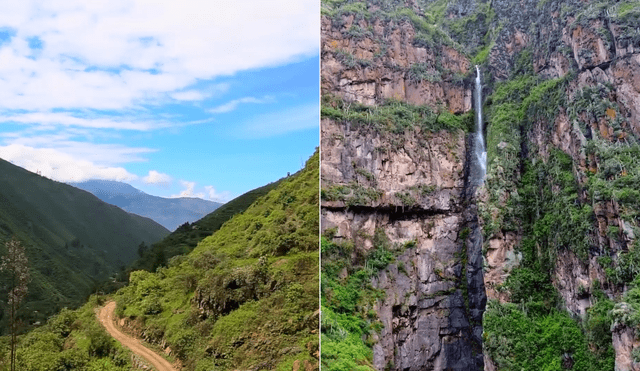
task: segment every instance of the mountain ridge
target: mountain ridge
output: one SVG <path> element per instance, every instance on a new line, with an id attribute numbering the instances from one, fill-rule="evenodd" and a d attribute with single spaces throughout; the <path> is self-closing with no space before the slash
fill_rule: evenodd
<path id="1" fill-rule="evenodd" d="M 32 277 L 27 298 L 19 315 L 28 323 L 40 321 L 63 307 L 75 307 L 85 300 L 97 284 L 137 258 L 137 246 L 142 242 L 151 244 L 168 234 L 168 230 L 151 219 L 129 213 L 115 206 L 105 203 L 90 193 L 38 175 L 0 159 L 0 255 L 5 253 L 5 242 L 15 237 L 25 246 Z M 4 310 L 6 300 L 1 299 L 0 327 L 4 327 L 7 321 Z M 0 298 L 5 298 L 7 289 L 3 286 L 0 290 Z M 0 280 L 7 280 L 3 275 Z"/>
<path id="2" fill-rule="evenodd" d="M 72 182 L 67 184 L 91 193 L 103 201 L 119 207 L 128 212 L 151 218 L 171 231 L 175 231 L 178 227 L 186 222 L 194 222 L 220 207 L 222 203 L 191 197 L 185 197 L 167 198 L 148 194 L 126 183 L 115 181 L 94 179 L 82 182 Z"/>

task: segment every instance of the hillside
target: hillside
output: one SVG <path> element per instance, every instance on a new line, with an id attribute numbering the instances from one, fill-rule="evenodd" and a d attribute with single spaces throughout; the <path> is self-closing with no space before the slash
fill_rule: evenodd
<path id="1" fill-rule="evenodd" d="M 154 244 L 150 247 L 145 247 L 142 252 L 141 257 L 127 268 L 128 272 L 142 269 L 150 271 L 154 271 L 158 266 L 166 266 L 170 258 L 177 255 L 187 254 L 203 239 L 209 236 L 219 229 L 228 220 L 237 214 L 244 212 L 256 199 L 265 195 L 271 190 L 275 188 L 282 180 L 268 184 L 250 191 L 224 204 L 211 213 L 198 220 L 193 223 L 184 223 L 173 232 L 160 241 Z"/>
<path id="2" fill-rule="evenodd" d="M 323 0 L 322 5 L 322 91 L 321 158 L 323 255 L 322 302 L 323 369 L 332 370 L 640 370 L 640 217 L 640 32 L 640 3 L 636 1 L 577 1 L 532 0 L 518 1 L 452 0 L 381 1 Z M 464 125 L 475 114 L 477 125 Z"/>
<path id="3" fill-rule="evenodd" d="M 62 308 L 79 306 L 92 291 L 97 283 L 107 278 L 137 258 L 137 247 L 142 241 L 150 245 L 168 234 L 167 230 L 152 220 L 128 213 L 116 207 L 105 203 L 89 193 L 39 176 L 0 159 L 0 255 L 5 253 L 4 243 L 14 236 L 18 238 L 26 248 L 32 277 L 27 298 L 21 310 L 21 317 L 28 323 L 41 321 Z M 0 291 L 0 305 L 6 305 L 6 285 Z M 7 324 L 4 314 L 0 320 L 2 329 Z"/>
<path id="4" fill-rule="evenodd" d="M 217 232 L 201 241 L 189 255 L 172 257 L 167 268 L 161 268 L 155 273 L 140 271 L 131 273 L 130 284 L 117 292 L 114 297 L 118 304 L 117 313 L 124 317 L 127 329 L 155 345 L 160 346 L 183 363 L 185 370 L 232 369 L 290 369 L 295 362 L 303 368 L 317 368 L 318 356 L 318 284 L 318 180 L 319 156 L 317 151 L 308 161 L 304 169 L 296 174 L 280 181 L 276 187 L 252 203 L 250 207 L 223 224 Z"/>
<path id="5" fill-rule="evenodd" d="M 121 208 L 129 212 L 152 219 L 171 231 L 175 231 L 177 227 L 187 222 L 195 222 L 219 207 L 221 203 L 195 198 L 165 198 L 147 194 L 125 183 L 105 180 L 91 180 L 83 182 L 69 184 L 77 188 L 90 192 L 103 201 Z"/>
<path id="6" fill-rule="evenodd" d="M 318 260 L 318 187 L 319 155 L 317 150 L 302 170 L 294 175 L 240 196 L 235 205 L 244 212 L 237 213 L 212 235 L 203 239 L 191 253 L 170 259 L 169 268 L 161 268 L 155 273 L 137 271 L 132 273 L 130 285 L 119 290 L 113 297 L 118 304 L 116 311 L 124 330 L 147 341 L 147 345 L 164 351 L 171 359 L 179 361 L 185 370 L 196 371 L 241 369 L 318 370 L 319 345 Z M 104 297 L 92 296 L 82 308 L 73 311 L 65 310 L 49 319 L 46 324 L 19 338 L 17 370 L 40 371 L 76 369 L 119 371 L 129 370 L 142 364 L 140 359 L 111 339 L 96 319 L 96 309 L 105 303 Z M 0 348 L 0 369 L 7 365 L 7 345 Z M 244 204 L 252 198 L 256 200 L 248 207 Z"/>

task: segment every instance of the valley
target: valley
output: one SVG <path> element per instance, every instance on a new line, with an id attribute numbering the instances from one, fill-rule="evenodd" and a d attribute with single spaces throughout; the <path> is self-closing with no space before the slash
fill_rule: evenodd
<path id="1" fill-rule="evenodd" d="M 319 356 L 318 265 L 317 241 L 318 221 L 318 192 L 319 152 L 315 153 L 298 173 L 246 193 L 194 223 L 187 223 L 158 243 L 151 245 L 149 251 L 162 252 L 167 259 L 149 271 L 131 268 L 126 285 L 112 288 L 114 293 L 94 295 L 78 310 L 64 309 L 18 337 L 16 352 L 17 369 L 30 371 L 68 369 L 131 370 L 151 364 L 159 370 L 203 370 L 213 368 L 229 369 L 258 367 L 289 368 L 296 364 L 307 369 L 317 369 Z M 163 352 L 175 361 L 173 366 L 163 362 L 156 352 Z M 146 267 L 152 254 L 131 266 Z M 0 369 L 8 367 L 8 353 L 0 358 Z M 8 352 L 8 338 L 1 339 L 3 352 Z"/>
<path id="2" fill-rule="evenodd" d="M 113 181 L 99 180 L 91 180 L 83 182 L 69 184 L 77 188 L 84 190 L 93 194 L 104 202 L 111 204 L 131 213 L 152 219 L 166 228 L 170 231 L 175 231 L 181 224 L 195 222 L 222 205 L 221 203 L 193 197 L 189 198 L 185 197 L 165 198 L 147 194 L 125 183 Z"/>

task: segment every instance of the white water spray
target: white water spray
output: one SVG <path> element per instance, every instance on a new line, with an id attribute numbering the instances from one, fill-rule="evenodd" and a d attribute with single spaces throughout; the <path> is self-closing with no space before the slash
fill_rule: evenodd
<path id="1" fill-rule="evenodd" d="M 478 185 L 482 184 L 486 173 L 486 158 L 487 154 L 485 146 L 483 134 L 482 103 L 482 91 L 480 71 L 478 66 L 476 65 L 477 76 L 475 82 L 475 92 L 474 96 L 476 112 L 476 130 L 474 148 L 477 163 L 478 173 L 476 181 Z"/>

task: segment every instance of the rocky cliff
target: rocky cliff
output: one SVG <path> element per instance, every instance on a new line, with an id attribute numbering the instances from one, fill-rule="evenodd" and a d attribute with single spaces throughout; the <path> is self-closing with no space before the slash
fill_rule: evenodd
<path id="1" fill-rule="evenodd" d="M 482 369 L 482 309 L 485 301 L 480 240 L 473 194 L 468 179 L 469 169 L 467 159 L 470 142 L 467 133 L 472 126 L 472 92 L 466 79 L 470 66 L 469 59 L 451 45 L 414 42 L 421 34 L 409 19 L 388 17 L 365 17 L 360 14 L 347 13 L 323 18 L 322 60 L 323 118 L 321 125 L 322 171 L 322 230 L 336 246 L 355 246 L 346 256 L 350 266 L 337 273 L 337 285 L 325 285 L 325 311 L 345 312 L 337 295 L 339 284 L 349 287 L 350 277 L 359 275 L 359 266 L 369 267 L 381 249 L 379 242 L 381 236 L 393 257 L 377 268 L 370 278 L 371 288 L 382 295 L 376 300 L 360 300 L 358 304 L 375 314 L 379 331 L 372 331 L 364 335 L 372 349 L 369 365 L 376 369 L 398 369 L 407 370 L 442 369 L 463 370 Z M 324 324 L 326 336 L 322 342 L 330 348 L 339 339 L 329 318 Z M 324 355 L 325 367 L 332 368 L 339 356 L 327 350 Z M 322 254 L 328 266 L 335 263 L 335 256 Z M 381 10 L 372 4 L 371 11 Z"/>
<path id="2" fill-rule="evenodd" d="M 640 320 L 635 278 L 639 271 L 640 151 L 640 4 L 630 1 L 419 1 L 371 1 L 366 3 L 336 0 L 323 2 L 322 35 L 322 228 L 329 243 L 339 246 L 350 264 L 337 272 L 337 279 L 323 286 L 323 310 L 344 315 L 361 312 L 371 328 L 362 325 L 360 339 L 373 351 L 358 364 L 379 369 L 542 369 L 638 369 L 640 357 L 635 329 Z M 472 108 L 472 64 L 479 64 L 483 74 L 488 169 L 485 184 L 476 192 L 469 184 L 469 112 Z M 351 312 L 336 304 L 336 290 L 371 260 L 383 231 L 392 257 L 366 277 L 377 296 L 361 298 Z M 340 337 L 327 329 L 322 328 L 329 341 L 340 342 Z M 335 263 L 336 254 L 323 254 L 323 261 Z M 326 367 L 340 357 L 330 353 Z"/>
<path id="3" fill-rule="evenodd" d="M 484 305 L 481 272 L 478 280 L 472 271 L 481 264 L 480 250 L 473 252 L 465 246 L 473 245 L 468 226 L 476 222 L 475 214 L 466 210 L 464 161 L 466 154 L 464 131 L 430 133 L 415 129 L 396 136 L 403 143 L 401 148 L 391 148 L 385 135 L 365 129 L 355 130 L 331 120 L 322 120 L 322 185 L 325 192 L 321 224 L 324 230 L 333 229 L 333 241 L 351 241 L 364 253 L 374 249 L 374 235 L 384 233 L 392 245 L 400 246 L 394 261 L 371 280 L 374 287 L 385 292 L 385 297 L 372 306 L 383 326 L 373 347 L 373 364 L 377 370 L 392 364 L 395 369 L 415 370 L 429 368 L 473 369 L 481 361 L 481 312 L 477 310 Z M 371 198 L 355 198 L 360 189 L 374 190 Z M 340 188 L 352 188 L 342 197 L 331 196 Z"/>

